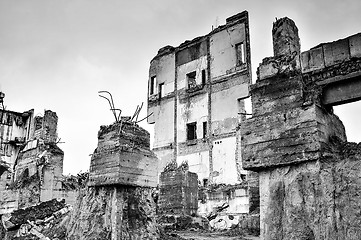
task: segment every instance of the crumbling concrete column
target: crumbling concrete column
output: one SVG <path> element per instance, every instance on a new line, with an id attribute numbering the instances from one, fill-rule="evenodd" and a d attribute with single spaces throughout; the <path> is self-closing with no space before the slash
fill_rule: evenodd
<path id="1" fill-rule="evenodd" d="M 87 240 L 88 239 L 110 239 L 114 240 L 135 239 L 158 239 L 158 234 L 155 216 L 156 212 L 156 206 L 152 196 L 153 189 L 157 184 L 157 159 L 154 154 L 149 148 L 149 133 L 134 123 L 124 119 L 120 122 L 107 126 L 102 126 L 98 134 L 98 146 L 93 155 L 91 161 L 88 189 L 81 192 L 73 211 L 67 231 L 67 239 Z"/>
<path id="2" fill-rule="evenodd" d="M 294 75 L 301 72 L 300 55 L 300 40 L 298 34 L 298 30 L 295 24 L 291 19 L 286 17 L 279 19 L 273 24 L 273 28 L 272 33 L 273 38 L 274 56 L 270 57 L 264 58 L 262 62 L 259 66 L 257 70 L 257 76 L 259 80 L 272 77 L 281 74 Z"/>
<path id="3" fill-rule="evenodd" d="M 283 55 L 289 55 L 295 53 L 300 54 L 300 40 L 298 34 L 298 29 L 293 20 L 292 20 L 287 17 L 286 17 L 279 19 L 273 23 L 272 35 L 273 37 L 273 45 L 274 55 L 275 57 Z"/>
<path id="4" fill-rule="evenodd" d="M 299 68 L 289 68 L 289 61 L 280 61 L 284 59 L 293 58 L 292 48 L 298 49 L 292 38 L 287 46 L 283 47 L 279 45 L 287 45 L 287 39 L 275 45 L 275 57 L 265 59 L 260 66 L 257 82 L 251 86 L 253 116 L 243 122 L 241 127 L 242 143 L 242 159 L 244 169 L 259 172 L 260 196 L 260 217 L 261 239 L 269 240 L 308 239 L 361 239 L 361 228 L 355 225 L 361 218 L 356 210 L 361 204 L 360 198 L 355 196 L 360 192 L 360 177 L 357 171 L 361 171 L 361 165 L 355 162 L 361 160 L 360 147 L 347 145 L 344 126 L 337 116 L 328 108 L 322 105 L 321 97 L 323 88 L 310 78 L 304 78 Z M 296 28 L 285 25 L 279 35 L 284 31 L 295 32 Z M 280 23 L 276 23 L 276 34 Z"/>

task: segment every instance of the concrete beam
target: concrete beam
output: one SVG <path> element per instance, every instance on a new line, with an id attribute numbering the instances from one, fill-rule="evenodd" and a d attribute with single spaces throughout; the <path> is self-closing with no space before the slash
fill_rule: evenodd
<path id="1" fill-rule="evenodd" d="M 361 100 L 361 77 L 359 74 L 358 76 L 349 78 L 345 78 L 340 81 L 336 81 L 328 84 L 324 86 L 323 90 L 322 101 L 324 105 L 331 106 L 335 106 L 339 105 L 353 102 Z"/>

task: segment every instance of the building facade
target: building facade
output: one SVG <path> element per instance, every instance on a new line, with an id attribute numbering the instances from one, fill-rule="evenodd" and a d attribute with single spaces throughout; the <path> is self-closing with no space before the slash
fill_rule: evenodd
<path id="1" fill-rule="evenodd" d="M 240 155 L 237 151 L 238 136 L 236 131 L 239 124 L 245 117 L 244 99 L 249 96 L 248 87 L 251 81 L 251 64 L 248 13 L 244 11 L 226 19 L 226 24 L 215 28 L 208 34 L 183 43 L 177 47 L 167 46 L 160 49 L 150 64 L 148 87 L 148 114 L 151 114 L 147 122 L 154 125 L 154 139 L 153 150 L 160 160 L 159 171 L 160 173 L 169 162 L 176 160 L 178 164 L 187 161 L 189 166 L 189 171 L 197 173 L 199 181 L 205 186 L 209 184 L 234 184 L 245 179 L 247 172 L 242 169 Z"/>

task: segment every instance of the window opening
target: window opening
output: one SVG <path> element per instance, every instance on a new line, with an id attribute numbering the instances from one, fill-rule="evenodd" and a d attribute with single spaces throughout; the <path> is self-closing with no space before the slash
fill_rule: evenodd
<path id="1" fill-rule="evenodd" d="M 203 180 L 203 186 L 206 187 L 208 186 L 208 180 L 209 179 L 205 178 Z"/>
<path id="2" fill-rule="evenodd" d="M 246 181 L 246 174 L 241 174 L 240 176 L 242 181 Z"/>
<path id="3" fill-rule="evenodd" d="M 202 73 L 202 85 L 205 85 L 206 83 L 206 72 L 203 68 Z"/>
<path id="4" fill-rule="evenodd" d="M 240 98 L 236 100 L 238 101 L 237 102 L 238 114 L 244 114 L 245 112 L 245 105 L 243 99 L 244 98 Z"/>
<path id="5" fill-rule="evenodd" d="M 155 88 L 156 76 L 152 76 L 154 77 L 151 77 L 150 82 L 150 95 L 153 95 L 155 91 Z"/>
<path id="6" fill-rule="evenodd" d="M 187 140 L 192 140 L 197 139 L 196 132 L 196 122 L 192 122 L 194 123 L 188 123 L 187 126 Z"/>
<path id="7" fill-rule="evenodd" d="M 159 98 L 165 97 L 164 96 L 164 83 L 160 83 L 159 86 Z"/>
<path id="8" fill-rule="evenodd" d="M 236 45 L 236 52 L 237 66 L 239 66 L 245 63 L 245 58 L 244 43 L 242 42 L 237 44 Z"/>
<path id="9" fill-rule="evenodd" d="M 207 136 L 207 122 L 203 122 L 203 138 L 206 138 Z"/>
<path id="10" fill-rule="evenodd" d="M 196 71 L 192 71 L 194 72 L 191 72 L 187 74 L 186 73 L 187 81 L 187 88 L 190 89 L 195 87 L 196 85 Z"/>

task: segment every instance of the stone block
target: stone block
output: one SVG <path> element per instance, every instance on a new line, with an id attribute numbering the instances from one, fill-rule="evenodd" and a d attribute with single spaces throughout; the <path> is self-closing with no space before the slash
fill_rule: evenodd
<path id="1" fill-rule="evenodd" d="M 323 47 L 325 63 L 326 68 L 327 67 L 340 63 L 344 61 L 349 60 L 350 56 L 349 44 L 349 40 L 347 37 L 346 39 L 342 39 L 331 43 L 324 44 Z"/>
<path id="2" fill-rule="evenodd" d="M 241 128 L 243 152 L 242 150 L 243 169 L 255 171 L 262 168 L 289 165 L 299 162 L 310 161 L 318 159 L 321 155 L 330 137 L 336 136 L 343 140 L 346 140 L 345 131 L 341 121 L 334 115 L 326 113 L 317 106 L 314 105 L 307 108 L 303 108 L 287 109 L 283 112 L 276 112 L 272 114 L 257 116 L 246 120 Z"/>
<path id="3" fill-rule="evenodd" d="M 266 79 L 262 80 L 251 86 L 252 101 L 253 115 L 260 115 L 267 114 L 271 112 L 284 111 L 285 109 L 289 109 L 301 106 L 303 102 L 302 95 L 303 87 L 301 82 L 296 79 L 285 79 L 281 77 L 274 78 Z"/>
<path id="4" fill-rule="evenodd" d="M 354 35 L 350 37 L 349 36 L 350 53 L 352 58 L 361 58 L 361 33 Z"/>
<path id="5" fill-rule="evenodd" d="M 198 208 L 198 177 L 196 173 L 189 172 L 189 171 L 176 170 L 174 171 L 162 172 L 160 176 L 160 185 L 159 208 L 159 212 L 163 214 L 165 213 L 172 214 L 186 214 L 190 215 L 196 213 Z"/>
<path id="6" fill-rule="evenodd" d="M 117 185 L 124 185 L 150 187 L 156 187 L 157 185 L 158 160 L 153 152 L 149 148 L 149 133 L 135 124 L 130 122 L 123 121 L 109 126 L 102 126 L 98 134 L 98 147 L 92 156 L 89 177 L 89 185 L 92 186 Z"/>
<path id="7" fill-rule="evenodd" d="M 258 171 L 263 168 L 287 165 L 307 161 L 317 160 L 321 155 L 325 145 L 331 136 L 336 136 L 341 139 L 346 140 L 342 123 L 336 116 L 324 111 L 315 104 L 304 106 L 305 95 L 303 79 L 298 76 L 292 77 L 284 77 L 280 76 L 262 80 L 251 86 L 251 91 L 253 103 L 253 117 L 245 120 L 240 126 L 241 134 L 242 138 L 241 142 L 242 148 L 242 165 L 244 169 Z M 317 91 L 309 91 L 309 93 L 317 93 Z"/>
<path id="8" fill-rule="evenodd" d="M 318 47 L 305 52 L 302 52 L 301 55 L 301 60 L 302 72 L 305 73 L 312 71 L 319 70 L 325 67 L 324 60 L 323 51 L 322 47 Z"/>

